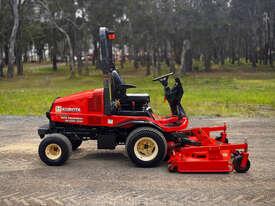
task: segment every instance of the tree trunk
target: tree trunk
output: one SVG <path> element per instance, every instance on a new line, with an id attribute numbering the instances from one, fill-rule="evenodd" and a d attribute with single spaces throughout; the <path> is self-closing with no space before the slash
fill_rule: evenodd
<path id="1" fill-rule="evenodd" d="M 236 57 L 235 52 L 235 50 L 232 46 L 231 57 L 231 64 L 235 64 Z"/>
<path id="2" fill-rule="evenodd" d="M 57 50 L 56 45 L 57 47 L 56 42 L 54 42 L 52 50 L 52 65 L 53 71 L 57 71 Z"/>
<path id="3" fill-rule="evenodd" d="M 212 46 L 214 47 L 213 50 L 213 60 L 214 64 L 218 64 L 219 63 L 218 52 L 218 46 L 216 45 Z"/>
<path id="4" fill-rule="evenodd" d="M 4 52 L 5 56 L 4 63 L 6 65 L 8 65 L 9 59 L 9 49 L 8 45 L 5 45 L 4 48 Z"/>
<path id="5" fill-rule="evenodd" d="M 28 62 L 28 58 L 27 49 L 24 51 L 23 62 L 26 63 Z"/>
<path id="6" fill-rule="evenodd" d="M 152 58 L 149 51 L 147 51 L 146 54 L 146 76 L 148 76 L 152 73 L 151 72 Z"/>
<path id="7" fill-rule="evenodd" d="M 208 72 L 211 70 L 211 54 L 210 56 L 209 51 L 207 51 L 206 53 L 205 51 L 204 58 L 204 63 L 205 71 Z"/>
<path id="8" fill-rule="evenodd" d="M 158 73 L 157 70 L 157 54 L 156 49 L 155 47 L 152 51 L 152 58 L 153 72 L 154 75 Z"/>
<path id="9" fill-rule="evenodd" d="M 167 44 L 165 44 L 164 51 L 164 55 L 165 63 L 169 68 L 169 59 L 167 49 Z"/>
<path id="10" fill-rule="evenodd" d="M 3 52 L 1 47 L 0 49 L 0 81 L 4 76 L 4 74 L 3 69 L 4 65 Z"/>
<path id="11" fill-rule="evenodd" d="M 254 47 L 252 47 L 251 56 L 251 61 L 253 70 L 254 69 L 256 69 L 257 63 L 256 65 L 257 61 L 257 55 L 256 48 Z"/>
<path id="12" fill-rule="evenodd" d="M 160 61 L 160 53 L 159 48 L 154 48 L 153 51 L 152 60 L 154 71 L 154 75 L 157 75 L 155 74 L 159 75 L 160 73 L 161 66 Z"/>
<path id="13" fill-rule="evenodd" d="M 184 40 L 183 43 L 182 47 L 181 60 L 181 64 L 180 69 L 181 75 L 182 75 L 187 72 L 191 72 L 192 70 L 192 57 L 191 44 L 190 40 Z"/>
<path id="14" fill-rule="evenodd" d="M 220 61 L 221 65 L 224 65 L 225 63 L 225 55 L 224 48 L 221 48 L 220 51 Z"/>
<path id="15" fill-rule="evenodd" d="M 174 52 L 172 50 L 170 41 L 167 41 L 167 54 L 169 61 L 169 68 L 170 72 L 175 72 L 175 65 Z"/>
<path id="16" fill-rule="evenodd" d="M 43 48 L 40 44 L 39 47 L 37 49 L 37 54 L 39 59 L 39 63 L 42 63 L 43 61 Z"/>
<path id="17" fill-rule="evenodd" d="M 121 50 L 120 65 L 121 69 L 124 69 L 124 65 L 126 60 L 125 57 L 125 49 L 123 43 L 121 46 Z"/>
<path id="18" fill-rule="evenodd" d="M 146 67 L 146 54 L 143 52 L 139 57 L 139 62 L 141 67 Z"/>
<path id="19" fill-rule="evenodd" d="M 245 38 L 245 62 L 248 63 L 249 57 L 249 51 L 248 40 L 249 39 Z"/>
<path id="20" fill-rule="evenodd" d="M 89 54 L 88 50 L 86 51 L 85 52 L 85 63 L 84 61 L 85 73 L 87 75 L 89 75 L 89 63 L 88 54 Z"/>
<path id="21" fill-rule="evenodd" d="M 274 13 L 270 12 L 269 14 L 268 29 L 268 42 L 269 48 L 268 52 L 269 58 L 269 63 L 272 68 L 273 66 L 273 56 L 272 52 L 274 40 L 274 29 L 272 29 L 272 25 L 274 25 Z"/>
<path id="22" fill-rule="evenodd" d="M 16 61 L 17 71 L 17 75 L 21 76 L 23 75 L 23 71 L 22 54 L 22 42 L 21 44 L 22 40 L 22 21 L 19 21 L 19 24 L 16 44 L 17 45 L 16 48 Z M 19 16 L 21 15 L 19 12 Z M 19 2 L 20 4 L 20 1 Z M 20 10 L 19 11 L 20 13 Z"/>
<path id="23" fill-rule="evenodd" d="M 10 36 L 9 45 L 9 58 L 7 75 L 8 79 L 13 78 L 14 74 L 14 70 L 15 56 L 14 52 L 16 37 L 19 25 L 19 5 L 18 0 L 10 0 L 10 4 L 12 7 L 13 19 L 14 21 L 12 31 Z"/>
<path id="24" fill-rule="evenodd" d="M 177 64 L 181 64 L 181 57 L 182 45 L 181 47 L 180 42 L 176 41 L 175 42 L 174 44 L 171 44 L 171 47 L 173 51 L 173 57 L 176 65 Z"/>
<path id="25" fill-rule="evenodd" d="M 62 28 L 55 23 L 57 22 L 53 22 L 55 26 L 65 37 L 68 45 L 69 51 L 69 60 L 70 74 L 70 78 L 74 78 L 75 76 L 74 58 L 72 44 L 71 45 L 71 40 L 67 32 Z"/>
<path id="26" fill-rule="evenodd" d="M 79 51 L 78 50 L 77 60 L 77 64 L 78 74 L 81 75 L 82 75 L 82 71 L 83 65 L 81 52 Z"/>
<path id="27" fill-rule="evenodd" d="M 76 56 L 77 60 L 76 58 L 77 64 L 77 70 L 79 75 L 82 75 L 83 64 L 82 57 L 82 37 L 80 32 L 74 27 L 73 28 L 73 46 L 74 56 Z"/>
<path id="28" fill-rule="evenodd" d="M 134 47 L 134 54 L 133 58 L 134 62 L 134 67 L 136 71 L 139 67 L 139 65 L 138 58 L 139 60 L 138 55 L 138 49 Z M 146 57 L 147 59 L 147 56 Z"/>
<path id="29" fill-rule="evenodd" d="M 52 67 L 53 71 L 57 71 L 58 67 L 57 66 L 57 41 L 54 34 L 55 30 L 54 28 L 51 28 L 51 34 L 52 36 L 51 41 L 52 41 L 51 45 L 52 43 L 51 48 L 51 55 Z"/>
<path id="30" fill-rule="evenodd" d="M 256 22 L 255 25 L 252 25 L 251 44 L 251 53 L 250 58 L 252 65 L 253 70 L 256 71 L 257 57 L 257 29 L 258 27 Z"/>
<path id="31" fill-rule="evenodd" d="M 93 40 L 94 50 L 92 59 L 92 63 L 93 65 L 97 65 L 98 53 L 97 41 L 95 39 Z"/>
<path id="32" fill-rule="evenodd" d="M 69 58 L 70 74 L 70 78 L 74 78 L 75 77 L 75 73 L 74 62 L 73 49 L 71 43 L 71 41 L 69 35 L 65 32 L 67 34 L 65 34 L 69 48 Z"/>
<path id="33" fill-rule="evenodd" d="M 23 74 L 23 68 L 22 59 L 22 55 L 21 48 L 17 48 L 16 57 L 17 74 L 17 75 L 22 76 Z"/>
<path id="34" fill-rule="evenodd" d="M 159 47 L 157 55 L 157 60 L 156 64 L 158 65 L 156 65 L 157 69 L 157 74 L 159 75 L 161 71 L 161 51 Z"/>

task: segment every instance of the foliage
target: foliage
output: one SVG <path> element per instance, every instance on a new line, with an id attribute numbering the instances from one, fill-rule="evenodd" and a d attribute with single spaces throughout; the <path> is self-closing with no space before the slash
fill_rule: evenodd
<path id="1" fill-rule="evenodd" d="M 255 69 L 257 65 L 268 65 L 273 66 L 275 43 L 275 0 L 172 0 L 141 0 L 137 1 L 129 0 L 101 0 L 20 0 L 19 6 L 20 24 L 16 43 L 17 63 L 23 56 L 25 62 L 29 61 L 27 51 L 34 47 L 40 62 L 45 60 L 45 52 L 48 47 L 54 71 L 57 69 L 58 60 L 64 62 L 70 58 L 71 76 L 74 76 L 74 65 L 77 65 L 78 73 L 84 75 L 83 69 L 88 62 L 83 62 L 83 57 L 89 55 L 93 57 L 92 62 L 95 66 L 99 58 L 98 45 L 98 27 L 107 26 L 116 31 L 118 38 L 115 43 L 117 49 L 121 49 L 121 67 L 127 58 L 132 61 L 137 70 L 139 66 L 146 67 L 148 76 L 152 71 L 160 72 L 162 67 L 169 66 L 172 72 L 180 64 L 180 74 L 197 70 L 203 70 L 210 71 L 214 64 L 224 65 L 227 60 L 234 64 L 239 65 L 242 58 Z M 12 29 L 13 16 L 8 1 L 1 1 L 0 22 L 0 62 L 4 54 L 10 44 L 9 39 Z M 196 61 L 203 61 L 199 68 L 195 65 Z M 90 48 L 93 48 L 93 53 L 89 54 Z M 5 54 L 5 63 L 8 58 Z"/>

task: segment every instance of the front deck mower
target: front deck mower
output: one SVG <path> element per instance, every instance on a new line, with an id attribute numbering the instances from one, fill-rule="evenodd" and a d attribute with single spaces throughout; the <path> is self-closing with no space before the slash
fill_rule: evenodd
<path id="1" fill-rule="evenodd" d="M 115 38 L 115 34 L 104 27 L 101 27 L 99 32 L 100 42 L 100 66 L 103 72 L 103 88 L 85 91 L 64 97 L 60 97 L 55 99 L 49 111 L 45 114 L 49 120 L 49 124 L 41 126 L 37 131 L 42 140 L 39 146 L 39 155 L 42 161 L 48 165 L 55 166 L 64 164 L 70 156 L 73 150 L 76 150 L 85 140 L 97 140 L 97 149 L 115 149 L 117 145 L 125 145 L 128 156 L 135 165 L 141 167 L 151 167 L 159 165 L 164 159 L 168 160 L 168 169 L 172 172 L 230 172 L 234 170 L 238 172 L 244 172 L 248 171 L 250 164 L 247 151 L 248 147 L 246 142 L 242 144 L 229 144 L 226 132 L 226 125 L 215 127 L 187 128 L 188 124 L 188 119 L 184 110 L 181 104 L 181 100 L 184 92 L 181 82 L 179 78 L 175 78 L 175 84 L 171 89 L 168 85 L 168 81 L 169 77 L 175 74 L 170 73 L 154 79 L 153 81 L 158 81 L 163 85 L 165 96 L 171 109 L 171 115 L 162 118 L 154 113 L 150 106 L 150 98 L 148 94 L 131 94 L 126 91 L 131 88 L 135 88 L 135 85 L 127 84 L 123 81 L 115 67 L 112 51 L 112 42 Z M 214 137 L 209 135 L 214 132 L 220 132 L 220 137 Z"/>

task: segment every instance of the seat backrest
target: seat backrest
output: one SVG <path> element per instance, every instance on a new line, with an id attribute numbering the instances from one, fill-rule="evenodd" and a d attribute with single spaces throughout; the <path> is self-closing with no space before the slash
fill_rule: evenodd
<path id="1" fill-rule="evenodd" d="M 126 89 L 121 86 L 121 85 L 125 84 L 124 83 L 118 72 L 115 70 L 113 70 L 111 74 L 111 88 L 112 96 L 112 100 L 119 99 L 124 96 L 126 95 Z"/>

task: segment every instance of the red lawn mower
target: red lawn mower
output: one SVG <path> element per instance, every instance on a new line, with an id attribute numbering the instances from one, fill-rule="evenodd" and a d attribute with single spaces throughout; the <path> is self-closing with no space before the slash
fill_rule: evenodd
<path id="1" fill-rule="evenodd" d="M 141 167 L 151 167 L 159 165 L 164 159 L 168 160 L 168 169 L 172 172 L 230 172 L 235 169 L 238 172 L 244 172 L 248 171 L 250 164 L 247 151 L 248 147 L 247 143 L 239 144 L 229 144 L 226 132 L 226 125 L 215 127 L 204 127 L 187 129 L 188 123 L 188 119 L 181 104 L 181 99 L 184 93 L 180 78 L 175 78 L 175 84 L 171 89 L 168 85 L 168 78 L 174 74 L 170 73 L 154 79 L 153 81 L 158 81 L 163 85 L 165 96 L 171 109 L 171 115 L 167 117 L 160 117 L 153 112 L 149 105 L 150 99 L 149 94 L 128 94 L 127 90 L 136 86 L 124 83 L 115 67 L 112 52 L 112 42 L 115 38 L 115 34 L 104 27 L 101 27 L 99 32 L 100 42 L 100 66 L 104 75 L 104 88 L 85 91 L 71 95 L 66 97 L 58 98 L 53 102 L 49 112 L 45 113 L 49 120 L 49 124 L 43 126 L 38 129 L 38 133 L 42 140 L 39 146 L 39 155 L 42 161 L 48 165 L 56 166 L 64 164 L 71 154 L 71 151 L 77 149 L 84 140 L 97 140 L 97 145 L 98 149 L 114 149 L 118 145 L 125 145 L 128 156 L 135 165 Z M 219 132 L 220 136 L 214 138 L 209 135 L 213 132 Z"/>

